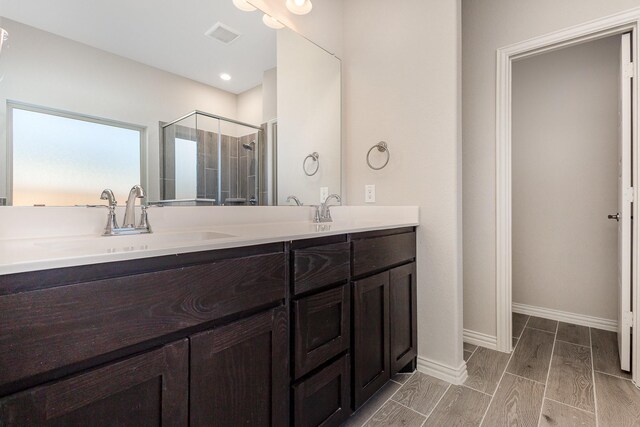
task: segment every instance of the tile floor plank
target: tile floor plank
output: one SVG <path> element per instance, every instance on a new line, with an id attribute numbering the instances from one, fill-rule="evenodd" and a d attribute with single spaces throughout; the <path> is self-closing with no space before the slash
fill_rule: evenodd
<path id="1" fill-rule="evenodd" d="M 387 400 L 400 389 L 401 385 L 392 381 L 389 381 L 358 409 L 341 427 L 360 427 L 374 414 L 378 411 Z"/>
<path id="2" fill-rule="evenodd" d="M 387 401 L 365 425 L 365 427 L 418 427 L 422 425 L 425 419 L 425 417 L 412 410 L 392 401 Z"/>
<path id="3" fill-rule="evenodd" d="M 463 355 L 464 361 L 468 361 L 472 355 L 473 353 L 473 352 L 464 350 Z"/>
<path id="4" fill-rule="evenodd" d="M 524 314 L 516 313 L 512 313 L 512 335 L 517 338 L 520 336 L 530 316 Z"/>
<path id="5" fill-rule="evenodd" d="M 396 382 L 400 384 L 403 384 L 415 373 L 413 372 L 409 373 L 398 373 L 394 375 L 391 379 Z"/>
<path id="6" fill-rule="evenodd" d="M 545 399 L 540 420 L 540 427 L 552 426 L 557 427 L 596 427 L 595 415 L 571 407 L 560 403 Z"/>
<path id="7" fill-rule="evenodd" d="M 531 316 L 526 326 L 528 328 L 532 328 L 554 333 L 555 333 L 558 325 L 558 321 L 537 317 Z"/>
<path id="8" fill-rule="evenodd" d="M 615 427 L 634 426 L 640 424 L 640 391 L 635 387 L 631 381 L 612 376 L 598 372 L 595 373 L 596 391 L 596 395 L 598 407 L 597 419 L 599 427 L 617 426 Z"/>
<path id="9" fill-rule="evenodd" d="M 516 348 L 514 347 L 517 345 L 518 339 L 519 338 L 513 337 L 512 340 L 512 347 Z"/>
<path id="10" fill-rule="evenodd" d="M 468 351 L 473 352 L 477 347 L 478 346 L 465 342 L 463 342 L 463 347 L 464 351 Z"/>
<path id="11" fill-rule="evenodd" d="M 524 427 L 537 425 L 544 394 L 544 385 L 537 383 L 533 381 L 506 373 L 502 379 L 483 422 L 482 425 L 487 427 L 502 426 L 520 426 Z"/>
<path id="12" fill-rule="evenodd" d="M 466 380 L 465 385 L 479 391 L 490 394 L 493 394 L 496 389 L 509 358 L 509 354 L 500 352 L 482 347 L 479 347 L 467 364 L 468 379 Z"/>
<path id="13" fill-rule="evenodd" d="M 479 426 L 482 420 L 482 417 L 490 401 L 491 397 L 487 395 L 463 386 L 456 385 L 452 385 L 438 404 L 427 420 L 424 426 L 431 426 L 435 427 L 444 426 Z"/>
<path id="14" fill-rule="evenodd" d="M 554 340 L 554 335 L 550 333 L 535 329 L 531 329 L 527 327 L 524 332 L 515 350 L 506 372 L 530 379 L 544 384 L 546 381 Z"/>
<path id="15" fill-rule="evenodd" d="M 616 332 L 607 331 L 591 328 L 591 336 L 594 361 L 594 370 L 625 378 L 631 378 L 630 373 L 621 370 L 620 368 L 617 338 Z"/>
<path id="16" fill-rule="evenodd" d="M 546 396 L 551 399 L 571 406 L 591 412 L 595 412 L 594 395 L 592 380 L 591 348 L 560 341 L 556 341 L 549 373 Z"/>
<path id="17" fill-rule="evenodd" d="M 422 414 L 429 414 L 446 391 L 449 385 L 449 383 L 435 378 L 417 371 L 393 396 L 392 400 L 402 404 Z"/>
<path id="18" fill-rule="evenodd" d="M 584 346 L 590 346 L 589 328 L 584 326 L 576 325 L 563 322 L 559 322 L 556 339 L 562 341 Z"/>

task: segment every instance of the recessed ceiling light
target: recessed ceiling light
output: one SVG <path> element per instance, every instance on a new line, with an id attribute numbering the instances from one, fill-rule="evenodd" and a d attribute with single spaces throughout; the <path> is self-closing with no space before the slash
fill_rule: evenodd
<path id="1" fill-rule="evenodd" d="M 268 14 L 264 14 L 262 19 L 264 24 L 269 27 L 273 29 L 280 29 L 284 28 L 284 26 L 281 22 L 269 15 Z"/>
<path id="2" fill-rule="evenodd" d="M 303 15 L 309 13 L 312 9 L 313 6 L 310 0 L 286 0 L 286 6 L 289 11 L 295 14 L 299 15 Z"/>
<path id="3" fill-rule="evenodd" d="M 232 78 L 231 77 L 228 73 L 221 73 L 219 77 L 223 80 L 228 81 Z"/>
<path id="4" fill-rule="evenodd" d="M 233 4 L 239 9 L 243 11 L 250 12 L 254 11 L 257 9 L 256 8 L 245 0 L 232 0 Z"/>

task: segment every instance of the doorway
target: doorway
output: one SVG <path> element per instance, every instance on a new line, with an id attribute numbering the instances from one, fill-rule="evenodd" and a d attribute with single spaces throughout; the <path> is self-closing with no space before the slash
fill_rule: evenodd
<path id="1" fill-rule="evenodd" d="M 637 10 L 625 13 L 507 47 L 498 50 L 497 123 L 497 241 L 498 245 L 497 261 L 497 349 L 509 353 L 512 348 L 512 289 L 514 275 L 513 262 L 518 260 L 513 253 L 514 222 L 512 216 L 513 203 L 521 194 L 514 195 L 512 160 L 515 149 L 512 144 L 513 78 L 514 63 L 519 60 L 588 42 L 601 41 L 607 37 L 616 36 L 622 45 L 626 36 L 629 57 L 637 51 L 636 30 L 640 14 Z M 628 215 L 619 228 L 622 239 L 615 243 L 616 250 L 627 255 L 617 259 L 625 261 L 619 265 L 621 287 L 616 312 L 617 322 L 621 329 L 619 333 L 622 365 L 626 362 L 629 368 L 637 365 L 630 355 L 637 356 L 637 351 L 631 352 L 631 348 L 637 345 L 637 337 L 632 337 L 624 331 L 629 331 L 634 319 L 630 314 L 637 305 L 637 292 L 631 292 L 637 285 L 633 267 L 637 263 L 638 250 L 630 250 L 637 245 L 638 230 L 631 227 L 631 219 L 637 207 L 630 202 L 636 191 L 632 184 L 637 174 L 637 151 L 631 148 L 637 145 L 635 128 L 637 120 L 637 87 L 633 84 L 632 73 L 637 67 L 633 64 L 620 67 L 621 72 L 626 73 L 628 78 L 627 96 L 628 112 L 626 118 L 628 129 L 625 135 L 628 150 L 625 155 L 628 163 L 623 170 L 627 172 L 628 184 L 621 180 L 619 219 Z M 618 215 L 614 205 L 611 215 Z M 568 158 L 568 166 L 575 159 Z M 572 243 L 578 247 L 580 239 Z M 639 376 L 633 371 L 634 381 Z"/>

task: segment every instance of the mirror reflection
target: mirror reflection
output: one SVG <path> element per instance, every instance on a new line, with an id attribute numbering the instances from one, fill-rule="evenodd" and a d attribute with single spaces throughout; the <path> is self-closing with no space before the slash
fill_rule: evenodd
<path id="1" fill-rule="evenodd" d="M 131 186 L 140 182 L 146 190 L 148 202 L 175 205 L 255 205 L 288 204 L 287 197 L 294 194 L 305 204 L 319 203 L 320 193 L 340 193 L 340 60 L 288 28 L 275 30 L 264 25 L 261 12 L 242 12 L 231 1 L 159 3 L 150 0 L 97 2 L 28 0 L 17 2 L 0 0 L 0 27 L 9 33 L 0 52 L 0 164 L 6 165 L 5 173 L 0 173 L 0 205 L 68 205 L 101 204 L 99 196 L 103 188 L 111 188 L 117 200 L 124 201 Z M 303 166 L 305 157 L 318 152 L 317 173 L 309 177 Z"/>

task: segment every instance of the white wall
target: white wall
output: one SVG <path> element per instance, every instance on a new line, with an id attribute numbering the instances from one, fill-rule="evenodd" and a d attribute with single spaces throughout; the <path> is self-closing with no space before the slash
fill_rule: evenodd
<path id="1" fill-rule="evenodd" d="M 496 49 L 540 35 L 635 7 L 640 6 L 640 0 L 481 0 L 462 0 L 462 74 L 463 99 L 462 114 L 463 121 L 464 257 L 464 328 L 494 336 L 496 332 L 496 254 L 495 234 L 496 230 L 495 199 L 495 75 Z"/>
<path id="2" fill-rule="evenodd" d="M 262 89 L 263 95 L 262 100 L 263 104 L 262 108 L 263 112 L 263 123 L 277 118 L 277 68 L 273 68 L 265 71 L 263 75 L 263 82 Z"/>
<path id="3" fill-rule="evenodd" d="M 617 315 L 617 223 L 606 217 L 617 210 L 618 138 L 618 95 L 620 36 L 615 36 L 518 61 L 513 64 L 512 102 L 513 256 L 513 302 L 607 319 L 615 319 Z"/>
<path id="4" fill-rule="evenodd" d="M 93 48 L 4 18 L 1 25 L 11 33 L 11 42 L 2 51 L 2 79 L 0 83 L 0 164 L 5 165 L 6 119 L 6 99 L 145 126 L 148 145 L 147 165 L 149 178 L 147 191 L 151 201 L 159 197 L 159 122 L 173 120 L 195 109 L 213 112 L 230 118 L 236 115 L 236 95 Z M 0 173 L 0 197 L 4 195 L 6 173 Z"/>
<path id="5" fill-rule="evenodd" d="M 377 205 L 420 205 L 420 226 L 418 230 L 418 323 L 419 357 L 439 362 L 452 369 L 463 369 L 462 338 L 462 281 L 460 143 L 460 44 L 460 2 L 455 0 L 407 0 L 392 3 L 382 0 L 350 0 L 344 3 L 344 72 L 345 174 L 349 204 L 364 204 L 364 184 L 376 184 Z M 385 169 L 374 171 L 366 166 L 365 155 L 369 147 L 381 140 L 388 141 L 392 159 Z"/>
<path id="6" fill-rule="evenodd" d="M 263 115 L 263 85 L 259 85 L 237 95 L 237 112 L 234 117 L 238 120 L 247 123 L 259 126 L 264 122 Z"/>

